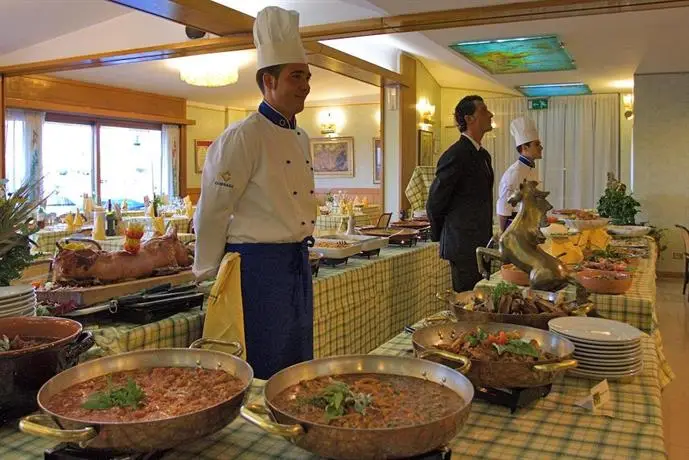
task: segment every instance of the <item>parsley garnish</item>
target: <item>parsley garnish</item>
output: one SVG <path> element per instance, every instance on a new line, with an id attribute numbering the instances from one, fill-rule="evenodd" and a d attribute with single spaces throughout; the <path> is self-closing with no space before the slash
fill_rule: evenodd
<path id="1" fill-rule="evenodd" d="M 348 385 L 342 382 L 335 381 L 322 391 L 320 395 L 310 399 L 308 403 L 324 409 L 326 421 L 328 422 L 344 415 L 348 407 L 352 407 L 357 412 L 361 414 L 365 414 L 366 409 L 372 402 L 372 395 L 364 393 L 356 393 L 352 392 Z"/>
<path id="2" fill-rule="evenodd" d="M 111 377 L 107 376 L 107 389 L 102 392 L 98 392 L 91 394 L 88 398 L 82 405 L 83 409 L 102 410 L 114 407 L 127 407 L 136 408 L 141 402 L 145 396 L 144 392 L 136 383 L 133 379 L 129 378 L 126 385 L 118 388 L 113 387 Z"/>
<path id="3" fill-rule="evenodd" d="M 501 355 L 505 352 L 507 352 L 518 355 L 523 355 L 538 358 L 539 356 L 538 350 L 530 343 L 523 340 L 517 339 L 512 339 L 507 344 L 503 345 L 495 343 L 492 344 L 496 349 L 499 355 Z"/>

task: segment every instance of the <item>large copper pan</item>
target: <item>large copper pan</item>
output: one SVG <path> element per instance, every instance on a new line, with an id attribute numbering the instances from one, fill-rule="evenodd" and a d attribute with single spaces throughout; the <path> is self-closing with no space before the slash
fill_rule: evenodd
<path id="1" fill-rule="evenodd" d="M 522 362 L 503 362 L 471 360 L 471 367 L 466 375 L 477 388 L 485 387 L 492 388 L 524 388 L 541 386 L 550 384 L 567 370 L 577 366 L 577 361 L 571 358 L 575 346 L 568 340 L 549 332 L 534 328 L 512 324 L 496 323 L 459 322 L 435 325 L 416 330 L 411 337 L 416 356 L 435 361 L 451 367 L 463 366 L 467 357 L 438 349 L 439 344 L 450 344 L 461 334 L 479 327 L 489 333 L 496 333 L 502 330 L 519 332 L 524 339 L 536 339 L 543 350 L 556 356 L 554 360 L 544 361 L 537 364 Z"/>
<path id="2" fill-rule="evenodd" d="M 32 415 L 22 418 L 18 427 L 25 433 L 47 438 L 61 442 L 76 443 L 81 447 L 96 449 L 109 449 L 126 452 L 133 451 L 143 452 L 167 449 L 208 435 L 223 428 L 236 418 L 253 378 L 253 370 L 245 361 L 229 354 L 217 351 L 196 349 L 206 343 L 221 343 L 227 346 L 231 343 L 200 339 L 192 344 L 190 349 L 161 349 L 136 351 L 89 361 L 58 374 L 43 385 L 37 394 L 38 403 L 45 415 Z M 45 409 L 45 404 L 53 395 L 75 384 L 100 376 L 120 371 L 153 367 L 198 367 L 206 369 L 222 369 L 245 382 L 242 392 L 215 406 L 181 416 L 146 422 L 86 422 L 71 419 Z M 234 341 L 235 354 L 240 355 L 243 347 Z"/>
<path id="3" fill-rule="evenodd" d="M 468 416 L 474 392 L 472 385 L 462 374 L 448 367 L 420 359 L 390 356 L 362 355 L 352 355 L 320 359 L 297 364 L 281 371 L 270 378 L 266 384 L 264 391 L 265 406 L 254 404 L 242 407 L 241 414 L 246 420 L 272 434 L 283 436 L 301 448 L 327 458 L 338 459 L 389 459 L 410 457 L 426 453 L 445 445 L 461 430 Z M 412 376 L 422 378 L 445 385 L 461 396 L 466 404 L 454 413 L 426 424 L 398 428 L 376 429 L 357 429 L 343 428 L 309 422 L 294 417 L 276 408 L 273 402 L 277 395 L 285 389 L 302 381 L 324 376 L 353 373 L 370 373 Z"/>
<path id="4" fill-rule="evenodd" d="M 474 299 L 486 301 L 488 291 L 478 288 L 473 291 L 467 291 L 460 293 L 449 291 L 436 294 L 437 298 L 447 303 L 452 309 L 458 321 L 508 323 L 548 330 L 548 322 L 552 319 L 567 315 L 567 313 L 512 314 L 478 311 L 473 308 Z M 566 302 L 572 306 L 569 315 L 576 316 L 586 316 L 593 308 L 593 304 L 576 305 L 576 300 L 572 299 Z M 552 302 L 556 301 L 557 293 L 537 291 L 536 296 Z"/>

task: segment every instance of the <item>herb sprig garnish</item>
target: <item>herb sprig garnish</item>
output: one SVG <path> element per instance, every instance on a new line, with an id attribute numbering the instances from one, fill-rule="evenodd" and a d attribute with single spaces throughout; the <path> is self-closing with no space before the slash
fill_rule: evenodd
<path id="1" fill-rule="evenodd" d="M 354 393 L 347 384 L 338 381 L 334 381 L 324 389 L 321 394 L 308 400 L 308 403 L 324 409 L 326 421 L 329 422 L 344 415 L 348 407 L 352 407 L 357 412 L 361 414 L 365 414 L 366 408 L 372 404 L 373 398 L 371 394 L 361 393 Z"/>
<path id="2" fill-rule="evenodd" d="M 82 405 L 83 408 L 93 410 L 103 410 L 115 407 L 126 407 L 135 408 L 140 405 L 145 396 L 144 392 L 136 383 L 133 379 L 129 378 L 126 385 L 121 387 L 113 387 L 111 377 L 107 376 L 107 390 L 91 394 L 88 398 Z"/>

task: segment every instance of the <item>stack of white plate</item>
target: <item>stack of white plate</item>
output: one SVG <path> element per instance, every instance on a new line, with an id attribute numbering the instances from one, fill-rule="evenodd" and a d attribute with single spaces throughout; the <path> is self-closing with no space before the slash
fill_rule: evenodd
<path id="1" fill-rule="evenodd" d="M 608 319 L 572 316 L 568 317 L 555 318 L 548 323 L 550 331 L 571 341 L 575 345 L 574 358 L 579 362 L 578 367 L 569 371 L 571 375 L 593 379 L 617 379 L 631 377 L 639 374 L 642 368 L 641 331 L 628 324 Z"/>
<path id="2" fill-rule="evenodd" d="M 17 286 L 12 286 L 0 287 L 0 318 L 4 317 L 27 316 L 35 316 L 36 308 L 36 297 L 33 286 L 29 285 L 19 285 Z"/>

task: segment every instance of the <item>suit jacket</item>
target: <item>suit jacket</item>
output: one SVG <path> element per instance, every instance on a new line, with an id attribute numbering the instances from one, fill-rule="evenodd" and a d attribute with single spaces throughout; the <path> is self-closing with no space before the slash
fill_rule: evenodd
<path id="1" fill-rule="evenodd" d="M 476 248 L 480 246 L 486 246 L 492 236 L 493 216 L 493 191 L 494 177 L 490 154 L 483 148 L 477 151 L 472 142 L 464 135 L 440 157 L 437 165 L 436 176 L 430 188 L 427 203 L 427 212 L 431 225 L 432 241 L 440 241 L 440 254 L 442 258 L 453 261 L 474 257 Z"/>

